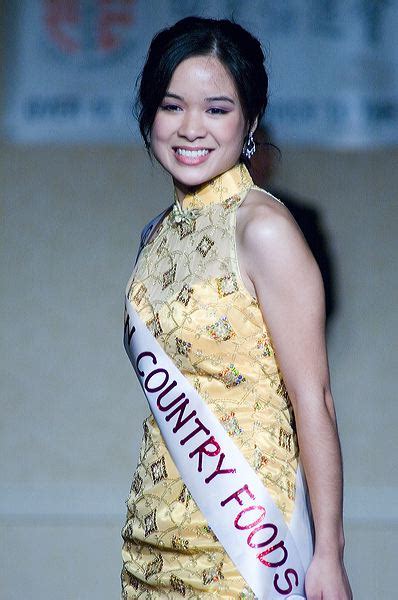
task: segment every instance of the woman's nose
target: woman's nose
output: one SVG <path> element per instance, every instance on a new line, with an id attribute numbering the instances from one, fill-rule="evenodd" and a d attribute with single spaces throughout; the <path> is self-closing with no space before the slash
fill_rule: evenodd
<path id="1" fill-rule="evenodd" d="M 200 137 L 200 138 L 205 137 L 206 131 L 203 120 L 202 115 L 196 111 L 186 111 L 183 116 L 178 132 L 180 136 L 192 141 Z"/>

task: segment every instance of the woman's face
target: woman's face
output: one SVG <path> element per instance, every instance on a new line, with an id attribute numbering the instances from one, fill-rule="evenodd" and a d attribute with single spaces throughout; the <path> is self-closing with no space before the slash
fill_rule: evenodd
<path id="1" fill-rule="evenodd" d="M 247 128 L 241 105 L 233 79 L 219 60 L 212 56 L 195 56 L 182 61 L 175 70 L 163 100 L 157 111 L 151 132 L 151 149 L 156 159 L 173 177 L 180 199 L 191 186 L 197 186 L 224 172 L 237 163 L 241 152 Z"/>

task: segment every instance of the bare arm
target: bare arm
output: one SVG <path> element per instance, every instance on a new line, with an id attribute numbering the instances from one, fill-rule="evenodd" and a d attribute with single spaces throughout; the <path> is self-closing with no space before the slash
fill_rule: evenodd
<path id="1" fill-rule="evenodd" d="M 254 290 L 270 330 L 278 360 L 295 414 L 301 457 L 307 479 L 313 513 L 316 536 L 314 560 L 307 574 L 306 585 L 308 599 L 349 600 L 351 595 L 343 564 L 344 537 L 342 519 L 342 474 L 341 455 L 332 396 L 330 390 L 329 373 L 325 340 L 325 316 L 323 283 L 318 267 L 299 229 L 287 209 L 261 193 L 252 191 L 238 214 L 237 240 L 242 276 L 249 287 Z"/>

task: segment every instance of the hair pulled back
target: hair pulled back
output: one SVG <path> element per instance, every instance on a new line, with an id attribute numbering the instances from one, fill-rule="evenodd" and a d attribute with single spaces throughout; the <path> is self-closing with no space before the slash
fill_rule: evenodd
<path id="1" fill-rule="evenodd" d="M 267 105 L 268 78 L 264 65 L 264 55 L 259 40 L 238 24 L 226 19 L 219 20 L 192 16 L 183 19 L 156 34 L 151 43 L 144 67 L 138 80 L 139 87 L 136 105 L 136 112 L 140 129 L 146 148 L 150 152 L 150 134 L 157 110 L 163 99 L 170 81 L 176 68 L 183 60 L 195 56 L 215 56 L 229 72 L 234 80 L 246 122 L 250 128 L 257 117 L 261 119 Z"/>

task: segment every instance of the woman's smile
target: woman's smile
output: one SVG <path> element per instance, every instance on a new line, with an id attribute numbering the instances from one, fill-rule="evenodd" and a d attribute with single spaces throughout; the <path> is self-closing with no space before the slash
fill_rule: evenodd
<path id="1" fill-rule="evenodd" d="M 206 161 L 210 154 L 211 150 L 204 148 L 197 148 L 179 147 L 175 147 L 174 150 L 177 161 L 182 164 L 189 165 L 196 165 L 201 164 Z"/>

